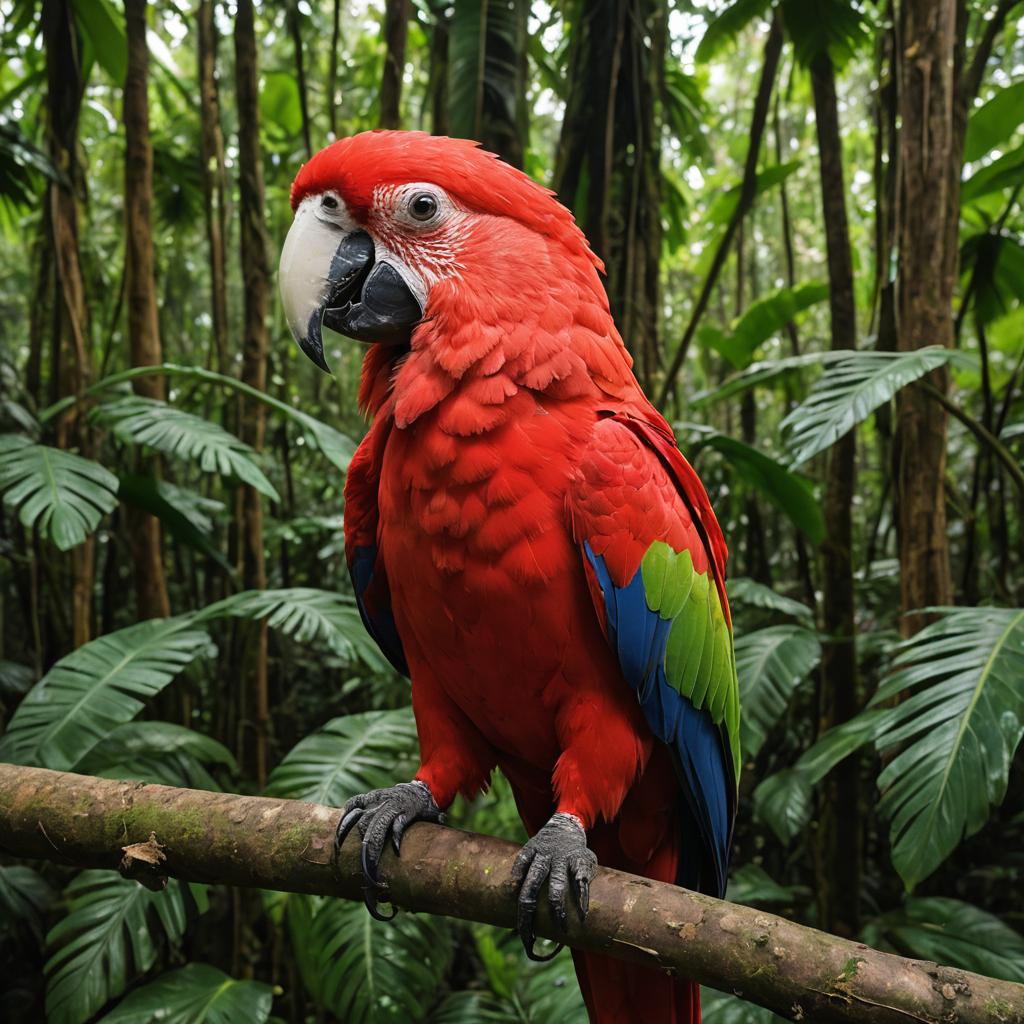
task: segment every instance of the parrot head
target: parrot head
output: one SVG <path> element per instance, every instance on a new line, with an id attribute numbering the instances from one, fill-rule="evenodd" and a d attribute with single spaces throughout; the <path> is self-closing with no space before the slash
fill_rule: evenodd
<path id="1" fill-rule="evenodd" d="M 281 254 L 279 280 L 287 322 L 299 346 L 325 372 L 322 325 L 354 339 L 383 345 L 408 346 L 418 324 L 447 316 L 465 322 L 486 303 L 485 317 L 518 318 L 524 303 L 542 302 L 553 281 L 563 279 L 569 266 L 580 287 L 608 309 L 596 270 L 601 266 L 572 217 L 551 192 L 470 141 L 402 131 L 373 131 L 342 139 L 321 150 L 301 168 L 290 191 L 294 218 Z"/>

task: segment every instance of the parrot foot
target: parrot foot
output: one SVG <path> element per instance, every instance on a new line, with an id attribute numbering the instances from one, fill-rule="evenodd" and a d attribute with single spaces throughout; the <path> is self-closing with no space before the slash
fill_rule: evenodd
<path id="1" fill-rule="evenodd" d="M 378 899 L 382 897 L 387 901 L 387 885 L 378 875 L 379 862 L 389 835 L 396 856 L 400 854 L 401 841 L 406 827 L 416 821 L 441 821 L 441 813 L 427 785 L 419 780 L 354 796 L 345 803 L 336 832 L 334 844 L 334 859 L 336 863 L 346 836 L 356 827 L 361 837 L 361 865 L 364 878 L 364 902 L 371 915 L 378 920 L 392 920 L 397 910 L 386 916 L 378 910 Z"/>
<path id="2" fill-rule="evenodd" d="M 534 918 L 541 886 L 548 879 L 548 900 L 555 917 L 564 932 L 568 927 L 567 901 L 571 887 L 581 921 L 586 919 L 589 907 L 589 889 L 597 867 L 596 855 L 587 847 L 585 829 L 573 814 L 556 813 L 520 851 L 513 865 L 512 876 L 518 889 L 517 930 L 529 959 L 541 962 L 552 959 L 562 949 L 560 944 L 551 955 L 542 956 L 535 952 Z"/>

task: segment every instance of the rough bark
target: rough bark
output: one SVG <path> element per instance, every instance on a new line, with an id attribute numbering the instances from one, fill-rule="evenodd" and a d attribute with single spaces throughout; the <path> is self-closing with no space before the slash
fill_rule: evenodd
<path id="1" fill-rule="evenodd" d="M 385 43 L 385 57 L 380 90 L 380 115 L 379 124 L 381 128 L 396 129 L 401 126 L 400 108 L 407 36 L 410 13 L 409 0 L 386 0 L 383 31 Z"/>
<path id="2" fill-rule="evenodd" d="M 148 54 L 146 38 L 146 0 L 126 0 L 127 71 L 123 99 L 123 119 L 125 131 L 125 225 L 127 313 L 130 361 L 132 367 L 158 365 L 163 362 L 159 332 L 152 229 L 153 157 L 149 131 L 148 77 Z M 166 617 L 171 614 L 162 558 L 161 526 L 158 518 L 130 504 L 127 509 L 127 521 L 133 556 L 133 569 L 138 619 Z M 131 383 L 136 394 L 153 399 L 165 399 L 164 376 L 155 375 L 137 378 Z M 159 463 L 155 458 L 148 461 L 151 471 L 159 474 Z"/>
<path id="3" fill-rule="evenodd" d="M 957 192 L 962 148 L 962 129 L 957 129 L 956 66 L 958 5 L 955 0 L 904 0 L 900 12 L 900 167 L 898 303 L 898 349 L 907 352 L 929 345 L 951 346 L 953 339 L 952 295 L 955 283 L 956 241 Z M 901 588 L 901 631 L 910 636 L 927 621 L 919 609 L 953 602 L 945 501 L 947 412 L 915 387 L 898 393 L 894 450 Z M 942 368 L 931 375 L 928 382 L 944 396 L 948 387 L 948 371 Z"/>
<path id="4" fill-rule="evenodd" d="M 828 457 L 824 505 L 826 527 L 823 545 L 823 626 L 828 642 L 823 646 L 819 708 L 819 734 L 852 718 L 859 710 L 855 637 L 852 504 L 856 485 L 856 433 L 852 429 L 833 446 Z M 856 347 L 855 295 L 842 160 L 842 144 L 832 60 L 825 52 L 815 59 L 811 67 L 830 290 L 831 350 L 850 350 Z M 862 841 L 858 756 L 845 759 L 828 777 L 823 788 L 818 843 L 818 900 L 823 928 L 850 936 L 858 931 Z"/>
<path id="5" fill-rule="evenodd" d="M 590 914 L 583 925 L 571 914 L 568 934 L 563 937 L 543 904 L 538 914 L 538 934 L 687 977 L 769 1008 L 790 1019 L 819 1022 L 1005 1024 L 1024 1024 L 1024 986 L 886 953 L 756 910 L 609 869 L 599 869 L 591 889 Z M 210 883 L 362 899 L 358 844 L 349 840 L 335 866 L 331 852 L 340 810 L 310 803 L 172 788 L 6 765 L 0 766 L 0 849 L 14 855 L 119 871 L 157 888 L 166 876 Z M 515 919 L 515 896 L 509 875 L 517 847 L 507 841 L 419 823 L 406 832 L 400 859 L 387 849 L 381 871 L 397 907 L 510 927 Z"/>
<path id="6" fill-rule="evenodd" d="M 229 352 L 226 269 L 226 196 L 224 141 L 220 118 L 219 85 L 216 72 L 217 36 L 213 13 L 213 0 L 200 0 L 197 16 L 200 99 L 202 181 L 206 224 L 211 287 L 211 309 L 217 370 L 221 373 L 228 373 L 231 360 Z"/>
<path id="7" fill-rule="evenodd" d="M 264 210 L 263 156 L 259 135 L 258 72 L 253 5 L 251 0 L 239 0 L 235 26 L 236 82 L 239 123 L 239 175 L 241 260 L 244 296 L 244 321 L 242 382 L 260 391 L 266 391 L 268 340 L 267 317 L 270 283 Z M 240 737 L 239 748 L 243 761 L 262 785 L 266 777 L 269 716 L 267 682 L 267 626 L 265 621 L 254 627 L 255 642 L 247 645 L 248 684 L 243 705 L 252 742 Z M 240 528 L 243 584 L 247 588 L 264 589 L 267 584 L 263 538 L 263 515 L 261 495 L 251 486 L 240 487 Z M 241 400 L 240 438 L 257 451 L 263 450 L 267 409 L 262 402 Z"/>
<path id="8" fill-rule="evenodd" d="M 78 217 L 79 196 L 84 193 L 83 172 L 78 160 L 78 124 L 85 84 L 82 75 L 80 41 L 69 0 L 43 0 L 41 23 L 47 66 L 47 136 L 50 161 L 62 175 L 62 181 L 49 181 L 46 198 L 55 258 L 52 355 L 50 369 L 52 381 L 51 400 L 81 392 L 89 385 L 92 374 L 88 313 L 79 244 Z M 70 552 L 72 642 L 76 648 L 92 638 L 93 584 L 95 569 L 95 537 L 91 537 Z M 91 433 L 77 410 L 57 423 L 56 440 L 59 447 L 77 447 L 82 454 L 91 455 L 92 445 Z"/>
<path id="9" fill-rule="evenodd" d="M 783 36 L 781 23 L 777 14 L 773 20 L 765 46 L 763 64 L 753 111 L 749 136 L 749 144 L 738 202 L 724 232 L 684 333 L 665 376 L 656 404 L 663 408 L 668 395 L 673 391 L 676 378 L 684 362 L 693 338 L 727 258 L 732 241 L 738 227 L 752 204 L 756 194 L 757 168 L 764 131 L 771 104 L 771 98 L 782 48 Z"/>

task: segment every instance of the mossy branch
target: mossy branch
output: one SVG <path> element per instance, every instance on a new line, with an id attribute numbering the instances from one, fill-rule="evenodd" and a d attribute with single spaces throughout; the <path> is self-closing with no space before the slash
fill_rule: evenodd
<path id="1" fill-rule="evenodd" d="M 673 972 L 769 1008 L 789 1019 L 820 1022 L 1024 1024 L 1024 986 L 886 953 L 755 910 L 613 870 L 600 869 L 593 886 L 587 923 L 571 922 L 567 944 Z M 356 842 L 349 840 L 336 867 L 330 862 L 339 810 L 305 802 L 224 794 L 117 781 L 33 768 L 0 765 L 0 850 L 15 857 L 40 858 L 81 867 L 109 868 L 158 887 L 167 875 L 187 880 L 361 899 L 361 881 Z M 401 908 L 511 927 L 516 907 L 509 872 L 517 847 L 507 841 L 420 823 L 407 832 L 400 859 L 387 851 L 382 866 L 394 902 Z M 537 933 L 549 938 L 561 938 L 551 918 L 540 913 Z"/>

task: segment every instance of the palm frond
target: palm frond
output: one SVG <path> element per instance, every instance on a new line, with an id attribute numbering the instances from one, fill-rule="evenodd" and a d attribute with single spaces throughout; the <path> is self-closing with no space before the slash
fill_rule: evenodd
<path id="1" fill-rule="evenodd" d="M 96 462 L 63 450 L 34 443 L 20 435 L 1 435 L 0 440 L 0 491 L 5 505 L 18 509 L 21 523 L 53 543 L 61 550 L 67 550 L 85 541 L 97 527 L 103 515 L 113 510 L 117 503 L 118 479 Z"/>
<path id="2" fill-rule="evenodd" d="M 813 620 L 813 613 L 807 605 L 778 593 L 770 587 L 760 583 L 748 577 L 732 577 L 727 582 L 727 591 L 730 605 L 735 606 L 756 608 L 789 616 L 805 622 Z"/>
<path id="3" fill-rule="evenodd" d="M 933 872 L 963 839 L 979 830 L 1005 795 L 1011 764 L 1024 730 L 1024 610 L 992 608 L 945 608 L 940 617 L 905 644 L 894 662 L 895 673 L 877 692 L 871 704 L 878 706 L 899 694 L 910 694 L 898 706 L 881 710 L 882 724 L 876 740 L 880 752 L 899 750 L 877 780 L 883 794 L 879 809 L 890 818 L 893 863 L 909 889 Z"/>
<path id="4" fill-rule="evenodd" d="M 27 929 L 41 945 L 43 934 L 43 914 L 52 901 L 54 894 L 46 880 L 30 867 L 18 865 L 0 865 L 0 938 L 10 939 L 17 928 Z"/>

